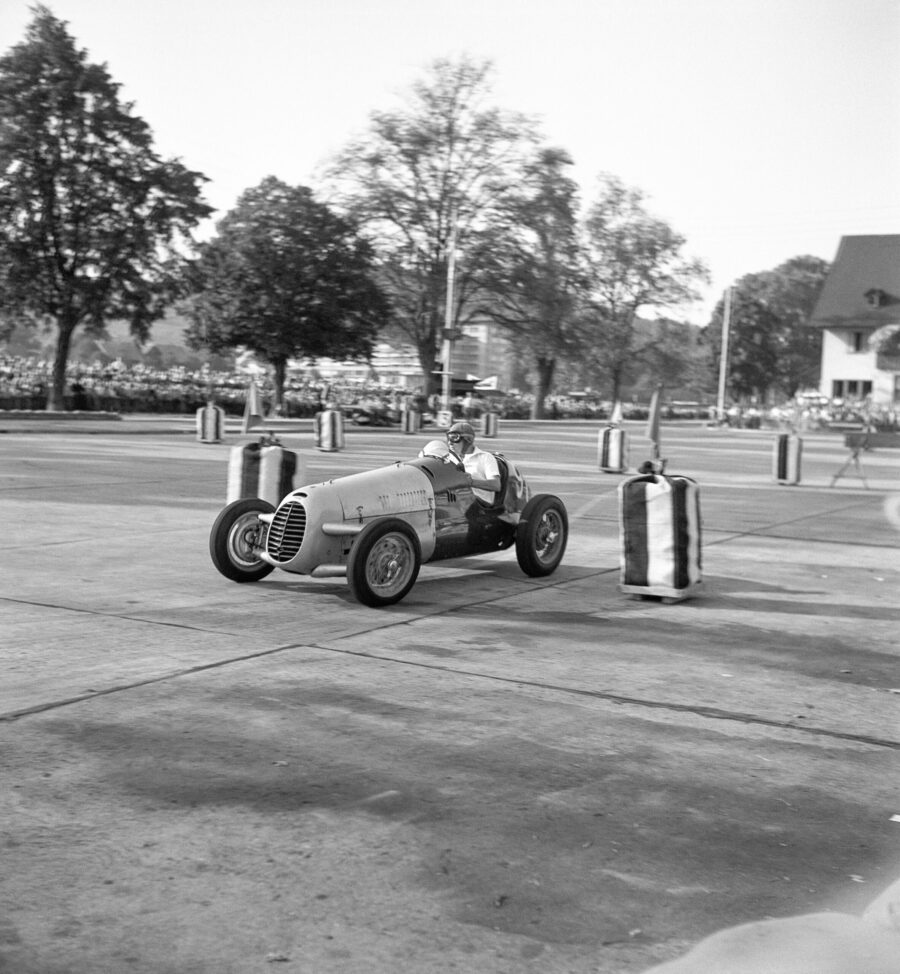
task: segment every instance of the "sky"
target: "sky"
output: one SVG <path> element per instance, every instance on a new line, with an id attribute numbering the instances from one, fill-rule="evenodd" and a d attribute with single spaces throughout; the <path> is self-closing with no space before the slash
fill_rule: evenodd
<path id="1" fill-rule="evenodd" d="M 676 316 L 703 325 L 726 288 L 746 274 L 772 269 L 791 257 L 808 254 L 832 261 L 842 235 L 900 233 L 900 0 L 450 0 L 44 0 L 94 62 L 102 62 L 153 132 L 156 149 L 209 177 L 204 196 L 220 217 L 234 206 L 240 194 L 269 175 L 315 189 L 322 165 L 353 138 L 365 132 L 371 112 L 399 109 L 413 82 L 424 79 L 433 60 L 467 55 L 494 63 L 493 102 L 537 118 L 545 142 L 570 152 L 583 202 L 590 203 L 599 173 L 610 172 L 646 195 L 645 207 L 686 238 L 685 254 L 705 261 L 712 279 L 701 300 Z M 34 0 L 0 0 L 0 52 L 23 40 Z"/>

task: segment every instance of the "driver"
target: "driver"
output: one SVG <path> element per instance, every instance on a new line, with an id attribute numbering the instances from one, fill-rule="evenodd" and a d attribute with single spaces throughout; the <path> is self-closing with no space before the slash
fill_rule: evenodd
<path id="1" fill-rule="evenodd" d="M 451 455 L 457 458 L 464 467 L 468 484 L 472 487 L 475 497 L 487 505 L 494 505 L 495 495 L 501 486 L 500 470 L 496 457 L 491 453 L 475 447 L 475 430 L 469 422 L 456 422 L 447 430 L 447 441 Z"/>
<path id="2" fill-rule="evenodd" d="M 447 445 L 444 441 L 435 439 L 428 442 L 422 450 L 418 453 L 419 458 L 423 458 L 428 457 L 436 459 L 440 459 L 445 462 L 450 462 L 450 451 Z"/>

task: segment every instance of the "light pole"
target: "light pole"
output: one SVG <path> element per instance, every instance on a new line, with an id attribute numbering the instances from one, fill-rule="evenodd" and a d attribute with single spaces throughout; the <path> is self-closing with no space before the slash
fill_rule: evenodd
<path id="1" fill-rule="evenodd" d="M 451 391 L 452 369 L 451 363 L 454 328 L 454 289 L 457 231 L 457 209 L 455 205 L 451 208 L 450 219 L 450 231 L 448 244 L 445 316 L 442 351 L 442 411 L 449 415 L 451 411 Z"/>
<path id="2" fill-rule="evenodd" d="M 719 377 L 717 401 L 717 417 L 720 423 L 725 420 L 725 400 L 728 366 L 728 353 L 732 308 L 732 288 L 730 287 L 725 291 L 724 303 Z"/>

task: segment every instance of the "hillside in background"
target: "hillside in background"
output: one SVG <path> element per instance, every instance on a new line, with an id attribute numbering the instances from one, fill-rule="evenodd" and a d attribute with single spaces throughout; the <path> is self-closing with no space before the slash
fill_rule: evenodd
<path id="1" fill-rule="evenodd" d="M 233 361 L 232 356 L 212 356 L 204 352 L 197 352 L 187 347 L 184 337 L 187 321 L 173 312 L 151 326 L 150 341 L 142 348 L 135 344 L 126 321 L 113 321 L 106 327 L 108 337 L 99 339 L 93 338 L 80 331 L 76 334 L 69 360 L 75 362 L 106 364 L 119 359 L 130 364 L 142 362 L 155 367 L 166 368 L 175 365 L 182 365 L 190 369 L 200 368 L 206 361 L 215 369 L 230 369 Z M 0 351 L 16 356 L 34 356 L 45 359 L 52 359 L 54 354 L 54 333 L 19 329 L 8 340 L 0 344 Z"/>

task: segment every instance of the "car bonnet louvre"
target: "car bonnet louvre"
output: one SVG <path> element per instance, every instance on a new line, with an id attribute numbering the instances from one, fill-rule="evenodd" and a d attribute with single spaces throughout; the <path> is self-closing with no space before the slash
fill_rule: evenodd
<path id="1" fill-rule="evenodd" d="M 289 501 L 280 505 L 275 513 L 268 532 L 266 546 L 267 553 L 275 562 L 284 563 L 294 558 L 300 550 L 306 531 L 307 513 L 303 504 L 297 501 Z"/>

